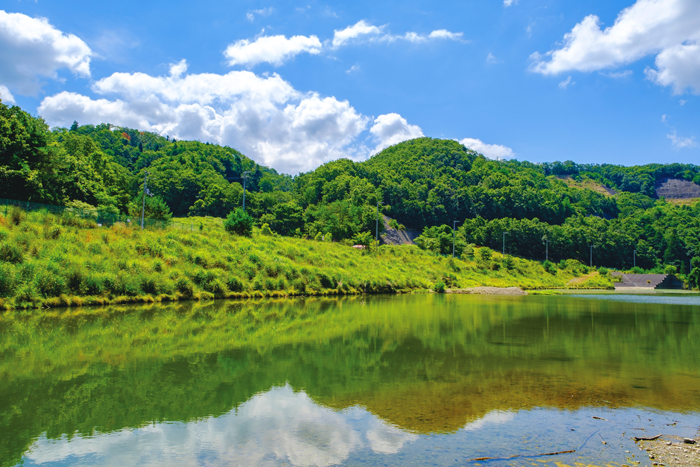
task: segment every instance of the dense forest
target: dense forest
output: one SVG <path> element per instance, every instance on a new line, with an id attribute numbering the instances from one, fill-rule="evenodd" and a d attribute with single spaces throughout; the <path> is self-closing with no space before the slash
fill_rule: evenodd
<path id="1" fill-rule="evenodd" d="M 140 214 L 144 180 L 148 176 L 147 216 L 158 218 L 197 216 L 224 217 L 243 203 L 243 176 L 246 183 L 246 210 L 260 226 L 266 224 L 278 235 L 345 240 L 363 232 L 373 232 L 378 209 L 408 228 L 424 232 L 418 244 L 446 254 L 451 240 L 453 221 L 458 221 L 458 241 L 462 247 L 470 242 L 500 250 L 505 242 L 506 253 L 544 261 L 547 248 L 549 260 L 576 259 L 588 263 L 592 244 L 594 264 L 620 268 L 631 268 L 635 249 L 637 267 L 658 270 L 670 265 L 685 273 L 693 257 L 700 256 L 700 203 L 671 203 L 656 196 L 657 183 L 670 177 L 700 183 L 700 166 L 679 164 L 653 164 L 632 167 L 561 162 L 537 164 L 527 162 L 490 160 L 452 140 L 420 138 L 393 145 L 363 163 L 341 159 L 293 177 L 259 165 L 233 148 L 192 141 L 180 141 L 151 133 L 105 124 L 49 129 L 45 122 L 14 106 L 0 105 L 0 198 L 85 208 L 117 213 Z"/>

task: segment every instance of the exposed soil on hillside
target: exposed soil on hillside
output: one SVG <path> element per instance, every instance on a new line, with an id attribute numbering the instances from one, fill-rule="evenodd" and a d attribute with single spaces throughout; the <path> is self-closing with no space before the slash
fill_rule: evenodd
<path id="1" fill-rule="evenodd" d="M 576 181 L 571 177 L 568 176 L 564 177 L 558 177 L 568 185 L 575 188 L 582 189 L 589 189 L 607 196 L 613 196 L 617 194 L 616 191 L 604 185 L 591 180 L 587 180 L 580 182 Z"/>
<path id="2" fill-rule="evenodd" d="M 663 197 L 667 199 L 681 199 L 700 198 L 700 185 L 694 183 L 690 181 L 679 179 L 663 179 L 658 182 L 656 186 L 656 193 L 659 198 Z"/>
<path id="3" fill-rule="evenodd" d="M 391 228 L 389 224 L 390 218 L 386 216 L 382 216 L 383 218 L 385 233 L 381 235 L 382 244 L 397 245 L 410 245 L 415 244 L 413 240 L 420 235 L 421 232 L 409 230 L 399 230 Z"/>

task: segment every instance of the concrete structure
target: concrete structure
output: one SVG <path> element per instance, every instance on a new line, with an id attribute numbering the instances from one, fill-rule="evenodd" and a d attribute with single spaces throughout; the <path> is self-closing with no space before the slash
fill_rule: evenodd
<path id="1" fill-rule="evenodd" d="M 665 274 L 624 274 L 617 272 L 613 272 L 612 276 L 622 276 L 622 282 L 615 282 L 614 285 L 616 290 L 620 290 L 637 288 L 656 289 L 683 289 L 685 284 L 673 275 Z"/>

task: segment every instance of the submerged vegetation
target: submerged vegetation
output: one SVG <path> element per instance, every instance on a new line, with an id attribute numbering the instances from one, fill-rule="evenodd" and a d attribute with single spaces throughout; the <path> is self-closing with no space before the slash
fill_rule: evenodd
<path id="1" fill-rule="evenodd" d="M 391 293 L 484 285 L 532 288 L 586 287 L 611 287 L 612 283 L 606 276 L 594 284 L 590 282 L 570 283 L 575 277 L 601 277 L 574 259 L 547 270 L 540 263 L 501 255 L 490 250 L 469 245 L 462 259 L 443 256 L 411 246 L 375 246 L 362 250 L 351 248 L 351 242 L 340 243 L 284 237 L 257 228 L 250 236 L 239 236 L 225 231 L 230 221 L 213 218 L 187 219 L 200 228 L 192 229 L 141 230 L 123 223 L 99 227 L 94 220 L 77 217 L 68 212 L 60 216 L 44 212 L 25 212 L 15 206 L 6 217 L 0 213 L 0 305 L 4 308 L 26 308 L 200 299 L 371 293 Z"/>

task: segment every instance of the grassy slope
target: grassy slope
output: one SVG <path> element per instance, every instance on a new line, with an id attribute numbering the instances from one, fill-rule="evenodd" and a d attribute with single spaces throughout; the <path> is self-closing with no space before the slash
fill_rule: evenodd
<path id="1" fill-rule="evenodd" d="M 187 219 L 195 230 L 171 229 L 160 231 L 142 231 L 122 225 L 98 227 L 92 222 L 70 217 L 57 217 L 40 213 L 23 213 L 18 217 L 0 215 L 0 307 L 7 309 L 198 299 L 402 292 L 431 289 L 437 281 L 443 281 L 448 287 L 497 286 L 519 286 L 525 288 L 563 288 L 578 272 L 560 269 L 554 274 L 546 273 L 539 262 L 515 259 L 511 271 L 502 267 L 502 257 L 497 253 L 487 262 L 475 259 L 453 260 L 407 246 L 383 246 L 372 252 L 363 252 L 344 245 L 284 237 L 269 237 L 256 234 L 251 238 L 231 236 L 222 229 L 220 219 Z M 612 287 L 611 283 L 598 277 L 595 285 L 585 281 L 575 287 Z"/>

